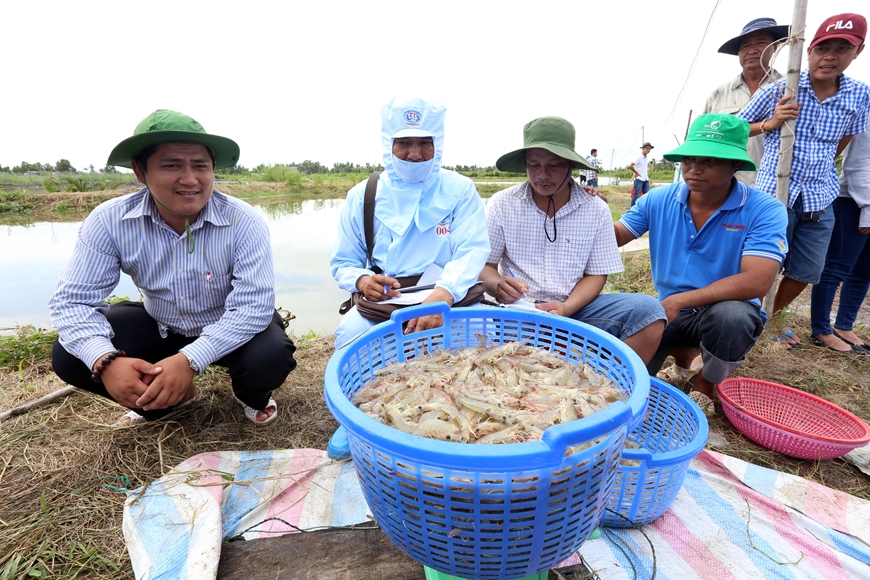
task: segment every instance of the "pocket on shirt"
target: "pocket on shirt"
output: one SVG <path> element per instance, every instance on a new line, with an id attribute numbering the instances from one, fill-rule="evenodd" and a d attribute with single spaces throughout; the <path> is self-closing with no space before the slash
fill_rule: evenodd
<path id="1" fill-rule="evenodd" d="M 839 143 L 845 132 L 850 126 L 854 118 L 852 114 L 846 113 L 841 114 L 837 113 L 831 113 L 824 116 L 822 123 L 816 123 L 815 128 L 816 137 L 823 141 L 831 143 Z"/>
<path id="2" fill-rule="evenodd" d="M 198 309 L 204 311 L 221 308 L 225 306 L 226 298 L 232 288 L 232 274 L 228 274 L 221 276 L 212 276 L 202 281 L 203 290 L 198 298 L 197 303 Z"/>

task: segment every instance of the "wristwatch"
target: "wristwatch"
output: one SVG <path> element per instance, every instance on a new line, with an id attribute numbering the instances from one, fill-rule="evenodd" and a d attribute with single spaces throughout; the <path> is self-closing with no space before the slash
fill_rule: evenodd
<path id="1" fill-rule="evenodd" d="M 200 374 L 200 369 L 198 365 L 192 357 L 182 351 L 178 351 L 182 354 L 187 358 L 189 364 L 189 368 L 193 369 L 196 375 Z"/>

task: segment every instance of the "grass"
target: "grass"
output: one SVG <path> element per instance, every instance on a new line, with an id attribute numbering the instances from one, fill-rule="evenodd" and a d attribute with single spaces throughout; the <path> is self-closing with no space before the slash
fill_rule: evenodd
<path id="1" fill-rule="evenodd" d="M 161 421 L 127 428 L 109 426 L 125 412 L 117 404 L 81 391 L 1 423 L 0 432 L 0 578 L 115 579 L 133 577 L 121 530 L 124 493 L 111 488 L 135 488 L 157 479 L 166 470 L 199 453 L 212 451 L 305 448 L 324 449 L 337 424 L 328 411 L 323 396 L 323 374 L 332 351 L 332 337 L 309 334 L 296 338 L 298 367 L 274 396 L 280 409 L 279 419 L 267 429 L 258 428 L 244 418 L 238 405 L 232 400 L 229 378 L 223 370 L 211 367 L 197 380 L 198 392 L 196 403 Z M 769 337 L 771 330 L 787 324 L 806 344 L 809 339 L 806 292 L 783 318 L 772 321 L 737 373 L 795 386 L 827 399 L 870 422 L 870 357 L 850 357 L 811 347 L 787 353 Z M 721 415 L 711 418 L 711 448 L 748 462 L 800 476 L 870 501 L 870 479 L 843 460 L 803 461 L 778 455 L 747 440 Z M 0 412 L 64 387 L 49 368 L 48 351 L 55 334 L 26 327 L 0 340 Z M 653 292 L 647 252 L 624 255 L 625 274 L 610 277 L 608 291 Z M 628 188 L 606 188 L 612 213 L 617 217 L 628 207 Z M 865 340 L 870 340 L 870 328 L 855 328 Z M 264 184 L 260 195 L 272 195 L 272 184 Z"/>

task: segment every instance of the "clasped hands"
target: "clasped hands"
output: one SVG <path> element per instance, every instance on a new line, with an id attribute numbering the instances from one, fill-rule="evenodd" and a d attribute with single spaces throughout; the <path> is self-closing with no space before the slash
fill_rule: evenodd
<path id="1" fill-rule="evenodd" d="M 195 372 L 190 368 L 188 358 L 183 353 L 179 353 L 152 364 L 142 359 L 127 357 L 118 357 L 100 373 L 102 382 L 108 392 L 116 402 L 128 408 L 140 408 L 147 411 L 168 408 L 183 402 L 191 388 Z"/>

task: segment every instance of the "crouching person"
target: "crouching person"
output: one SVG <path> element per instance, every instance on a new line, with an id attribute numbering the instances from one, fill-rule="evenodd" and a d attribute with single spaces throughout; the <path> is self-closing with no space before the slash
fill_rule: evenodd
<path id="1" fill-rule="evenodd" d="M 271 395 L 295 367 L 294 347 L 275 308 L 273 266 L 268 227 L 250 205 L 214 190 L 214 170 L 235 165 L 240 149 L 231 139 L 209 134 L 194 119 L 173 111 L 157 110 L 137 125 L 133 136 L 121 142 L 112 152 L 106 164 L 131 168 L 145 188 L 97 206 L 81 226 L 72 258 L 61 276 L 55 293 L 50 301 L 51 320 L 60 337 L 53 347 L 52 366 L 59 377 L 67 383 L 111 399 L 132 410 L 115 425 L 154 420 L 194 400 L 196 389 L 192 379 L 212 363 L 227 367 L 232 380 L 233 393 L 248 419 L 261 426 L 277 418 L 277 406 Z M 122 271 L 129 274 L 143 296 L 143 303 L 122 302 L 109 306 L 102 301 L 112 293 Z"/>
<path id="2" fill-rule="evenodd" d="M 617 242 L 621 246 L 649 231 L 652 274 L 654 283 L 668 320 L 658 351 L 648 364 L 649 374 L 657 374 L 668 354 L 673 354 L 679 367 L 686 368 L 699 347 L 704 365 L 689 395 L 708 413 L 714 413 L 715 386 L 739 367 L 761 333 L 764 322 L 758 297 L 767 293 L 787 252 L 786 237 L 787 216 L 785 206 L 774 198 L 734 179 L 737 171 L 755 171 L 756 167 L 745 150 L 749 135 L 749 124 L 729 114 L 706 114 L 694 121 L 684 144 L 664 156 L 666 160 L 680 162 L 685 181 L 654 189 L 640 199 L 615 225 Z"/>

